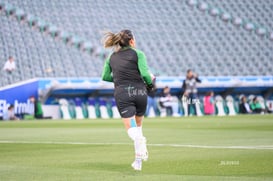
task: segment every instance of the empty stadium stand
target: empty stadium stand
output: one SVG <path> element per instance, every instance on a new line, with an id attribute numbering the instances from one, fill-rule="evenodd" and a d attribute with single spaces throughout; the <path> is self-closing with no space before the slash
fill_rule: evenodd
<path id="1" fill-rule="evenodd" d="M 270 17 L 273 17 L 273 4 L 271 0 L 263 0 L 259 1 L 251 0 L 242 0 L 238 1 L 226 0 L 203 0 L 201 1 L 205 2 L 210 6 L 217 7 L 224 11 L 227 11 L 231 16 L 236 17 L 244 18 L 245 20 L 250 21 L 254 23 L 263 27 L 267 27 L 268 29 L 273 30 L 273 23 Z"/>
<path id="2" fill-rule="evenodd" d="M 172 1 L 156 0 L 140 0 L 136 1 L 116 0 L 57 0 L 42 1 L 38 0 L 12 0 L 11 4 L 1 1 L 0 30 L 0 61 L 3 65 L 9 55 L 14 56 L 17 64 L 17 69 L 12 76 L 1 71 L 0 87 L 11 83 L 36 77 L 95 77 L 100 76 L 103 65 L 104 51 L 100 42 L 103 30 L 118 31 L 125 28 L 132 29 L 135 33 L 138 48 L 143 50 L 147 55 L 149 65 L 155 74 L 165 76 L 184 76 L 187 69 L 191 68 L 202 76 L 225 76 L 272 75 L 273 50 L 273 42 L 271 38 L 273 30 L 272 14 L 273 1 L 269 0 L 256 1 L 252 0 L 243 0 L 239 1 L 225 0 L 214 1 L 210 0 L 176 0 Z M 73 35 L 72 41 L 76 44 L 86 39 L 95 46 L 93 55 L 83 52 L 73 46 L 68 45 L 47 35 L 18 21 L 18 17 L 22 17 L 25 12 L 31 20 L 39 19 L 39 26 L 45 28 L 47 24 L 51 25 L 52 32 L 58 29 L 69 34 L 62 33 L 62 36 Z M 17 18 L 10 14 L 15 12 Z"/>

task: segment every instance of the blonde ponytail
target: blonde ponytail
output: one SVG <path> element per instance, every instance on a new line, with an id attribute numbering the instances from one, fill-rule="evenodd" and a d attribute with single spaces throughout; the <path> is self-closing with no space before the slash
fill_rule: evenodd
<path id="1" fill-rule="evenodd" d="M 105 32 L 104 34 L 103 41 L 104 47 L 107 48 L 112 47 L 117 48 L 121 47 L 119 46 L 121 39 L 121 37 L 119 33 L 115 34 L 111 32 Z"/>
<path id="2" fill-rule="evenodd" d="M 105 48 L 109 48 L 113 47 L 117 52 L 121 47 L 129 46 L 129 41 L 132 39 L 134 39 L 132 32 L 129 30 L 123 30 L 118 33 L 115 34 L 109 31 L 105 32 L 102 41 Z"/>

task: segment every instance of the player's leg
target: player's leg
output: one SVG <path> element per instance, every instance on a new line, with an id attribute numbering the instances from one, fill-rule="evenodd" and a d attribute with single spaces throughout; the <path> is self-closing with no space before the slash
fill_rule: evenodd
<path id="1" fill-rule="evenodd" d="M 147 161 L 148 159 L 148 152 L 146 144 L 146 139 L 143 135 L 142 128 L 144 116 L 145 110 L 146 112 L 147 99 L 147 95 L 138 95 L 135 103 L 136 107 L 136 114 L 135 118 L 136 122 L 140 137 L 139 138 L 138 142 L 140 146 L 140 150 L 141 156 L 144 161 Z"/>
<path id="2" fill-rule="evenodd" d="M 137 126 L 140 136 L 143 136 L 142 127 L 142 122 L 144 118 L 144 116 L 135 116 L 135 118 Z"/>
<path id="3" fill-rule="evenodd" d="M 133 163 L 132 162 L 132 167 L 136 170 L 141 170 L 142 168 L 142 158 L 143 153 L 142 138 L 141 134 L 137 125 L 135 114 L 136 114 L 136 108 L 128 103 L 128 107 L 120 107 L 120 109 L 119 109 L 121 113 L 123 122 L 126 129 L 129 137 L 131 138 L 134 143 L 135 155 L 135 159 Z"/>
<path id="4" fill-rule="evenodd" d="M 128 94 L 127 90 L 125 91 L 123 90 L 126 90 L 122 88 L 120 89 L 115 89 L 115 94 L 114 94 L 119 113 L 120 113 L 121 116 L 125 127 L 129 137 L 133 140 L 134 144 L 135 152 L 135 160 L 133 164 L 132 165 L 135 170 L 141 170 L 142 165 L 142 161 L 139 155 L 140 150 L 139 149 L 139 145 L 137 141 L 136 141 L 139 136 L 140 138 L 135 118 L 136 111 L 136 107 L 135 107 L 131 97 Z"/>
<path id="5" fill-rule="evenodd" d="M 122 118 L 126 129 L 129 137 L 134 141 L 135 155 L 135 159 L 133 163 L 132 162 L 132 167 L 136 170 L 141 170 L 142 168 L 142 156 L 141 139 L 140 132 L 139 132 L 135 118 L 135 116 L 131 116 L 133 117 L 126 118 Z"/>
<path id="6" fill-rule="evenodd" d="M 138 141 L 139 146 L 140 144 L 140 148 L 141 156 L 142 160 L 147 161 L 148 159 L 148 151 L 146 143 L 147 141 L 145 136 L 143 136 L 142 128 L 142 124 L 143 122 L 144 116 L 135 116 L 138 132 L 139 136 L 140 136 L 137 141 Z"/>
<path id="7" fill-rule="evenodd" d="M 190 116 L 191 114 L 191 99 L 188 95 L 187 100 L 187 116 Z"/>
<path id="8" fill-rule="evenodd" d="M 194 113 L 194 115 L 197 115 L 196 105 L 197 101 L 197 95 L 198 94 L 194 93 L 192 95 L 192 102 L 191 102 L 193 107 Z"/>

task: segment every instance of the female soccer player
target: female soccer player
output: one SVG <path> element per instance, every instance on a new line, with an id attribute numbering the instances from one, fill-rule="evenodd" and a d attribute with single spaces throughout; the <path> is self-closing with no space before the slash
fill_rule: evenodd
<path id="1" fill-rule="evenodd" d="M 132 32 L 129 30 L 123 30 L 118 33 L 107 32 L 104 36 L 104 48 L 112 47 L 115 51 L 106 59 L 102 75 L 102 79 L 105 81 L 114 82 L 115 90 L 114 95 L 118 109 L 123 121 L 129 137 L 134 141 L 135 155 L 135 160 L 132 164 L 132 167 L 136 170 L 141 170 L 142 166 L 142 160 L 148 160 L 148 153 L 146 145 L 146 139 L 143 135 L 142 130 L 142 123 L 146 109 L 147 103 L 147 92 L 153 88 L 152 82 L 152 78 L 148 70 L 145 54 L 142 51 L 135 49 L 135 39 Z"/>

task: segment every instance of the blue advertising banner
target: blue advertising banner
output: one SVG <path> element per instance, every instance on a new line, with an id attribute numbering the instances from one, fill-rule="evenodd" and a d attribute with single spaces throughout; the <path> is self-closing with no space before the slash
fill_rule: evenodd
<path id="1" fill-rule="evenodd" d="M 38 96 L 38 80 L 34 79 L 32 79 L 32 80 L 13 85 L 0 90 L 0 117 L 2 117 L 4 113 L 10 105 L 14 105 L 14 110 L 15 114 L 30 113 L 34 112 L 33 111 L 33 105 L 28 101 L 29 97 L 33 96 L 37 98 Z"/>

